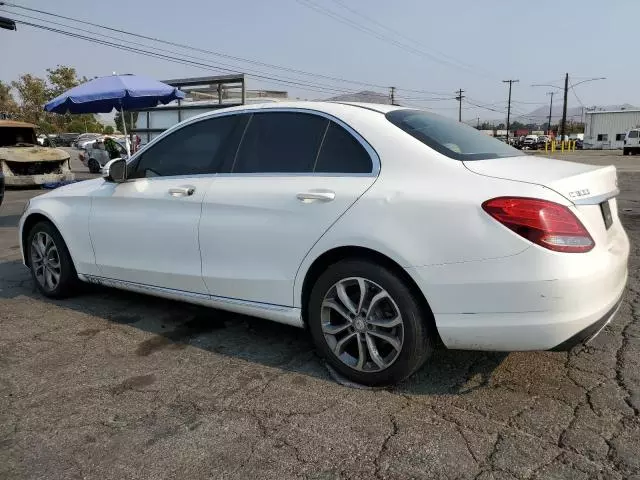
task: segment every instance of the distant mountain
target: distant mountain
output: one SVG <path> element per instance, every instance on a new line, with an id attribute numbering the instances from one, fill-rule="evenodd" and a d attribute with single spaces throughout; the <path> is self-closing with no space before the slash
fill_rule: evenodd
<path id="1" fill-rule="evenodd" d="M 524 115 L 512 117 L 513 121 L 517 121 L 523 123 L 545 123 L 548 119 L 549 111 L 549 107 L 542 106 Z M 567 120 L 572 120 L 578 122 L 584 119 L 584 113 L 594 108 L 592 107 L 567 107 Z M 599 106 L 595 107 L 596 111 L 620 110 L 623 109 L 635 109 L 638 108 L 630 104 L 623 104 L 619 105 L 613 105 Z M 562 102 L 558 105 L 554 103 L 552 114 L 552 123 L 556 123 L 562 119 Z"/>
<path id="2" fill-rule="evenodd" d="M 363 91 L 351 94 L 345 94 L 326 99 L 328 101 L 353 102 L 373 103 L 380 104 L 391 104 L 389 96 L 377 92 L 369 91 Z"/>

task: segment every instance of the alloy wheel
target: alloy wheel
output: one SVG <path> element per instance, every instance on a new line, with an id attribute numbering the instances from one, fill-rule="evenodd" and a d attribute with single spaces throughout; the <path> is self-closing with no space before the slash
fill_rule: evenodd
<path id="1" fill-rule="evenodd" d="M 31 243 L 31 265 L 34 275 L 40 286 L 48 291 L 54 291 L 60 282 L 61 272 L 61 264 L 58 250 L 51 236 L 47 232 L 39 231 L 34 236 Z"/>
<path id="2" fill-rule="evenodd" d="M 326 341 L 335 356 L 348 366 L 356 370 L 366 372 L 376 372 L 384 370 L 394 363 L 402 350 L 404 339 L 404 326 L 401 313 L 396 303 L 387 291 L 374 282 L 362 277 L 348 277 L 334 284 L 328 291 L 323 300 L 321 308 L 321 327 Z"/>

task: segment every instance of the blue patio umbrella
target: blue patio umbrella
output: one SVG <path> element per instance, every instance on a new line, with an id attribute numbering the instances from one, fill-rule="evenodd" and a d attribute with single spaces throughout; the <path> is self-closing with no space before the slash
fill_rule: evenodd
<path id="1" fill-rule="evenodd" d="M 47 103 L 44 108 L 47 112 L 62 113 L 108 113 L 114 109 L 122 111 L 142 109 L 154 107 L 160 104 L 166 104 L 177 99 L 185 98 L 185 94 L 176 88 L 153 79 L 142 76 L 129 74 L 119 75 L 114 75 L 96 78 L 70 89 Z M 129 146 L 127 141 L 127 151 Z M 124 132 L 126 136 L 126 127 Z"/>

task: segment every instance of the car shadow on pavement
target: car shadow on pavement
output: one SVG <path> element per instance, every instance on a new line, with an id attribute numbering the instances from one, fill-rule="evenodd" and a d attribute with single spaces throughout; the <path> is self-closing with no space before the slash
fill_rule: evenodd
<path id="1" fill-rule="evenodd" d="M 139 357 L 146 357 L 164 349 L 182 349 L 189 346 L 298 374 L 307 375 L 331 381 L 341 381 L 329 372 L 323 360 L 316 355 L 308 331 L 256 318 L 115 289 L 82 284 L 78 295 L 64 300 L 51 300 L 41 295 L 34 287 L 29 272 L 19 260 L 0 263 L 0 302 L 28 298 L 29 309 L 38 308 L 38 304 L 47 309 L 52 307 L 71 310 L 116 324 L 136 328 L 151 334 L 138 343 L 132 354 Z M 453 351 L 440 348 L 420 370 L 406 381 L 390 390 L 395 393 L 425 395 L 461 395 L 486 386 L 493 372 L 508 355 L 504 353 Z M 25 321 L 29 318 L 25 312 Z"/>

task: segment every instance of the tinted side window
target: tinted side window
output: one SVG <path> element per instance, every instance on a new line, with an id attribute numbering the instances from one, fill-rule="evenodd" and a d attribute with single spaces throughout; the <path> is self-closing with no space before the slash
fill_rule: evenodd
<path id="1" fill-rule="evenodd" d="M 368 173 L 372 172 L 372 162 L 370 156 L 360 143 L 346 130 L 342 127 L 334 122 L 330 122 L 323 142 L 320 151 L 314 171 L 320 173 Z"/>
<path id="2" fill-rule="evenodd" d="M 638 138 L 638 133 L 640 133 L 636 130 L 631 130 L 629 133 L 628 137 L 631 138 Z"/>
<path id="3" fill-rule="evenodd" d="M 247 120 L 247 116 L 232 115 L 203 120 L 186 126 L 170 134 L 143 154 L 136 168 L 136 177 L 146 177 L 216 173 L 224 171 L 226 164 L 229 171 L 244 124 Z"/>
<path id="4" fill-rule="evenodd" d="M 252 117 L 246 131 L 239 149 L 233 170 L 234 173 L 274 172 L 283 173 L 307 173 L 312 172 L 319 148 L 328 120 L 320 116 L 303 113 L 283 112 L 271 112 L 267 113 L 255 113 Z"/>

